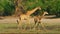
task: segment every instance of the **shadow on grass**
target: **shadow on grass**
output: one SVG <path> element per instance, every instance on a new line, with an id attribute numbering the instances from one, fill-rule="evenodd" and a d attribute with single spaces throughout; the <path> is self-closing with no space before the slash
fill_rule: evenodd
<path id="1" fill-rule="evenodd" d="M 53 17 L 47 17 L 44 19 L 56 19 L 60 18 L 60 17 L 55 17 L 57 16 Z"/>
<path id="2" fill-rule="evenodd" d="M 46 29 L 49 30 L 55 30 L 60 31 L 60 26 L 56 25 L 52 25 L 54 26 L 46 26 Z"/>

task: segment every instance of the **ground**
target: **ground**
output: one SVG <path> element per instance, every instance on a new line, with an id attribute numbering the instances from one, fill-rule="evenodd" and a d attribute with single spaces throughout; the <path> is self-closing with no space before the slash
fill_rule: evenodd
<path id="1" fill-rule="evenodd" d="M 23 31 L 25 30 L 18 30 L 17 28 L 17 24 L 16 20 L 19 18 L 16 17 L 4 17 L 4 19 L 0 19 L 0 33 L 16 33 L 14 34 L 19 33 L 28 33 L 26 34 L 31 33 L 29 34 L 34 33 L 35 34 L 40 33 L 45 34 L 43 33 L 48 34 L 60 34 L 60 18 L 54 18 L 50 19 L 52 18 L 48 19 L 43 18 L 41 21 L 45 26 L 45 27 L 47 30 L 48 31 L 44 31 L 44 30 L 41 26 L 40 24 L 40 30 L 36 30 L 32 29 L 34 30 L 28 30 L 30 29 Z M 31 23 L 30 26 L 33 26 L 34 22 L 32 17 L 30 20 Z"/>

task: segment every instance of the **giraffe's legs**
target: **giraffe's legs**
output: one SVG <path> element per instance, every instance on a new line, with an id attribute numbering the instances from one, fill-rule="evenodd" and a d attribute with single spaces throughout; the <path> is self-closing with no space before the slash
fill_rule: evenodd
<path id="1" fill-rule="evenodd" d="M 18 25 L 17 29 L 22 29 L 21 26 L 21 20 L 17 20 L 17 25 Z"/>
<path id="2" fill-rule="evenodd" d="M 27 21 L 27 25 L 30 30 L 31 30 L 30 21 L 28 17 Z"/>
<path id="3" fill-rule="evenodd" d="M 35 29 L 37 25 L 39 29 L 39 25 L 41 25 L 45 31 L 47 31 L 44 25 L 42 25 L 44 24 L 40 22 L 42 21 L 35 21 L 34 29 Z"/>
<path id="4" fill-rule="evenodd" d="M 43 23 L 40 23 L 44 30 L 47 31 L 47 29 L 45 27 Z"/>
<path id="5" fill-rule="evenodd" d="M 37 29 L 36 28 L 38 24 L 38 21 L 34 21 L 35 23 L 33 27 L 33 29 Z"/>
<path id="6" fill-rule="evenodd" d="M 38 19 L 34 18 L 34 24 L 33 29 L 35 29 L 37 25 L 37 20 Z"/>
<path id="7" fill-rule="evenodd" d="M 18 24 L 17 29 L 19 29 L 19 20 L 17 20 L 17 26 Z"/>
<path id="8" fill-rule="evenodd" d="M 40 24 L 40 22 L 38 20 L 36 24 L 37 30 L 39 28 Z"/>

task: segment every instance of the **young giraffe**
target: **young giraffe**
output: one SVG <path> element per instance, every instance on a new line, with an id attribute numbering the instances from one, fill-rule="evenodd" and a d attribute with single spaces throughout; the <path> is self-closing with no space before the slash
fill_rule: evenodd
<path id="1" fill-rule="evenodd" d="M 44 29 L 45 30 L 46 30 L 42 23 L 41 24 L 41 20 L 44 16 L 45 15 L 49 13 L 45 12 L 42 12 L 44 13 L 40 16 L 39 14 L 39 16 L 35 16 L 34 19 L 35 24 L 34 28 L 35 30 L 35 27 L 39 25 L 40 23 Z"/>
<path id="2" fill-rule="evenodd" d="M 17 20 L 18 25 L 18 29 L 21 25 L 21 20 L 27 20 L 28 24 L 31 24 L 29 22 L 29 18 L 31 14 L 35 12 L 35 11 L 39 9 L 40 10 L 42 9 L 39 7 L 37 7 L 32 10 L 28 11 L 27 12 L 26 14 L 22 14 L 19 16 L 19 20 Z"/>

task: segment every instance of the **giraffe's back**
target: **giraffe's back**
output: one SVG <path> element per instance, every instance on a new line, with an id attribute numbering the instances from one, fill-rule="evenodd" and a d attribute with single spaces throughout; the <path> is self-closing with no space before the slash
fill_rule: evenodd
<path id="1" fill-rule="evenodd" d="M 26 15 L 20 15 L 22 21 L 23 20 L 28 19 L 30 17 Z"/>

